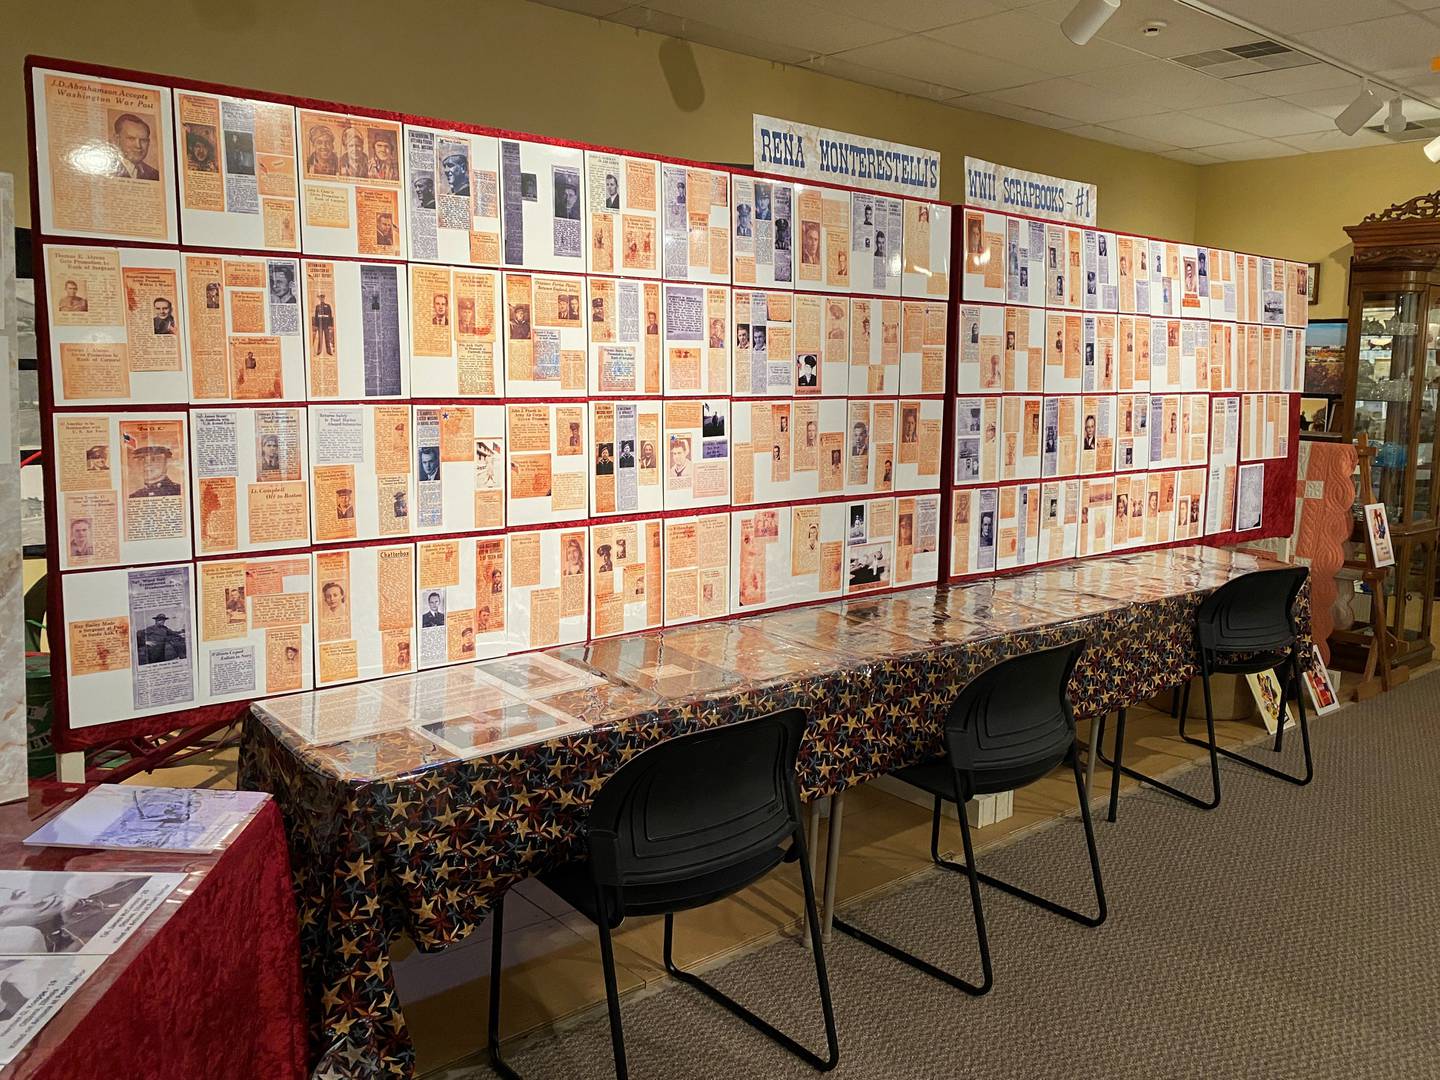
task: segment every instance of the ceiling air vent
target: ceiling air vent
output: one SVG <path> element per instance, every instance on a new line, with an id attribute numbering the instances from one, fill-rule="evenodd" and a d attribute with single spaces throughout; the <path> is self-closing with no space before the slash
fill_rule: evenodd
<path id="1" fill-rule="evenodd" d="M 1231 47 L 1174 57 L 1173 61 L 1204 73 L 1212 77 L 1226 79 L 1264 72 L 1311 65 L 1317 62 L 1313 58 L 1274 41 L 1261 39 Z"/>

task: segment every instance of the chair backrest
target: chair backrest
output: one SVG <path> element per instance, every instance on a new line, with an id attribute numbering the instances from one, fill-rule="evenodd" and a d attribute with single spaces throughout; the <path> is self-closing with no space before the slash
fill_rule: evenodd
<path id="1" fill-rule="evenodd" d="M 1285 567 L 1278 569 L 1254 572 L 1232 580 L 1217 589 L 1201 603 L 1197 613 L 1197 638 L 1201 649 L 1223 652 L 1266 652 L 1287 649 L 1295 642 L 1294 604 L 1308 572 L 1306 567 Z"/>
<path id="2" fill-rule="evenodd" d="M 603 887 L 679 882 L 740 867 L 776 849 L 799 828 L 799 800 L 794 768 L 807 714 L 797 708 L 673 738 L 643 751 L 607 779 L 594 800 L 589 820 L 590 853 L 595 880 Z"/>
<path id="3" fill-rule="evenodd" d="M 1087 643 L 1083 639 L 1047 650 L 1019 655 L 988 668 L 964 687 L 951 707 L 945 727 L 945 742 L 951 765 L 971 789 L 961 792 L 968 799 L 980 774 L 1007 776 L 1018 784 L 1030 781 L 1031 770 L 1047 770 L 1072 747 L 1075 736 L 1074 718 L 1067 692 L 1069 679 Z"/>

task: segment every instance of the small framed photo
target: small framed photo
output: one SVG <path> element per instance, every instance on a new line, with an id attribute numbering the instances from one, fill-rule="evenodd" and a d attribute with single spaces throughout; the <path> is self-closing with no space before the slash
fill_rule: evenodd
<path id="1" fill-rule="evenodd" d="M 1274 671 L 1268 670 L 1246 675 L 1246 679 L 1268 733 L 1275 735 L 1282 720 L 1288 725 L 1291 721 L 1285 702 L 1283 687 Z"/>
<path id="2" fill-rule="evenodd" d="M 1364 510 L 1365 526 L 1372 556 L 1373 565 L 1378 568 L 1395 565 L 1394 552 L 1386 508 L 1383 503 L 1366 504 Z"/>
<path id="3" fill-rule="evenodd" d="M 1321 263 L 1307 263 L 1308 268 L 1307 279 L 1307 297 L 1309 305 L 1315 305 L 1318 301 L 1318 281 Z"/>
<path id="4" fill-rule="evenodd" d="M 1312 643 L 1312 655 L 1310 665 L 1302 671 L 1302 679 L 1305 684 L 1313 710 L 1316 715 L 1323 715 L 1340 708 L 1340 703 L 1328 671 L 1324 664 L 1319 648 Z"/>

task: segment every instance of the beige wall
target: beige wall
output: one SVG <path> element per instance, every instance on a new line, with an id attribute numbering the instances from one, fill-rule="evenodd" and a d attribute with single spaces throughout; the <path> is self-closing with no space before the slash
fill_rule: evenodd
<path id="1" fill-rule="evenodd" d="M 762 112 L 936 149 L 943 153 L 944 197 L 960 201 L 965 154 L 1099 184 L 1102 225 L 1188 241 L 1193 235 L 1198 170 L 1190 165 L 701 46 L 518 0 L 472 0 L 443 4 L 428 0 L 230 0 L 226 2 L 129 0 L 58 8 L 29 5 L 0 38 L 0 169 L 15 171 L 18 190 L 26 190 L 28 158 L 21 66 L 26 53 L 101 63 L 705 160 L 748 164 L 751 160 L 751 113 Z M 28 201 L 17 212 L 28 225 Z"/>

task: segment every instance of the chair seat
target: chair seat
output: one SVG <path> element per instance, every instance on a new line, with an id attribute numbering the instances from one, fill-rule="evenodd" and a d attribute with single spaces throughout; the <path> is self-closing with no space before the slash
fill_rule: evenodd
<path id="1" fill-rule="evenodd" d="M 1068 760 L 1074 745 L 1064 752 L 1012 768 L 987 770 L 973 775 L 973 795 L 979 795 L 1009 791 L 1029 784 L 1047 775 L 1052 769 Z M 899 769 L 892 774 L 895 778 L 953 803 L 955 796 L 954 774 L 947 758 L 941 757 Z"/>
<path id="2" fill-rule="evenodd" d="M 606 913 L 608 923 L 613 929 L 624 917 L 670 913 L 704 906 L 748 886 L 791 857 L 790 849 L 778 847 L 722 869 L 672 882 L 632 884 L 623 888 L 623 907 Z M 592 922 L 600 923 L 595 891 L 588 860 L 581 858 L 540 874 L 539 880 Z"/>
<path id="3" fill-rule="evenodd" d="M 1288 643 L 1282 648 L 1275 650 L 1265 650 L 1258 652 L 1232 652 L 1212 650 L 1209 655 L 1211 674 L 1247 675 L 1271 670 L 1288 661 L 1291 647 Z"/>

